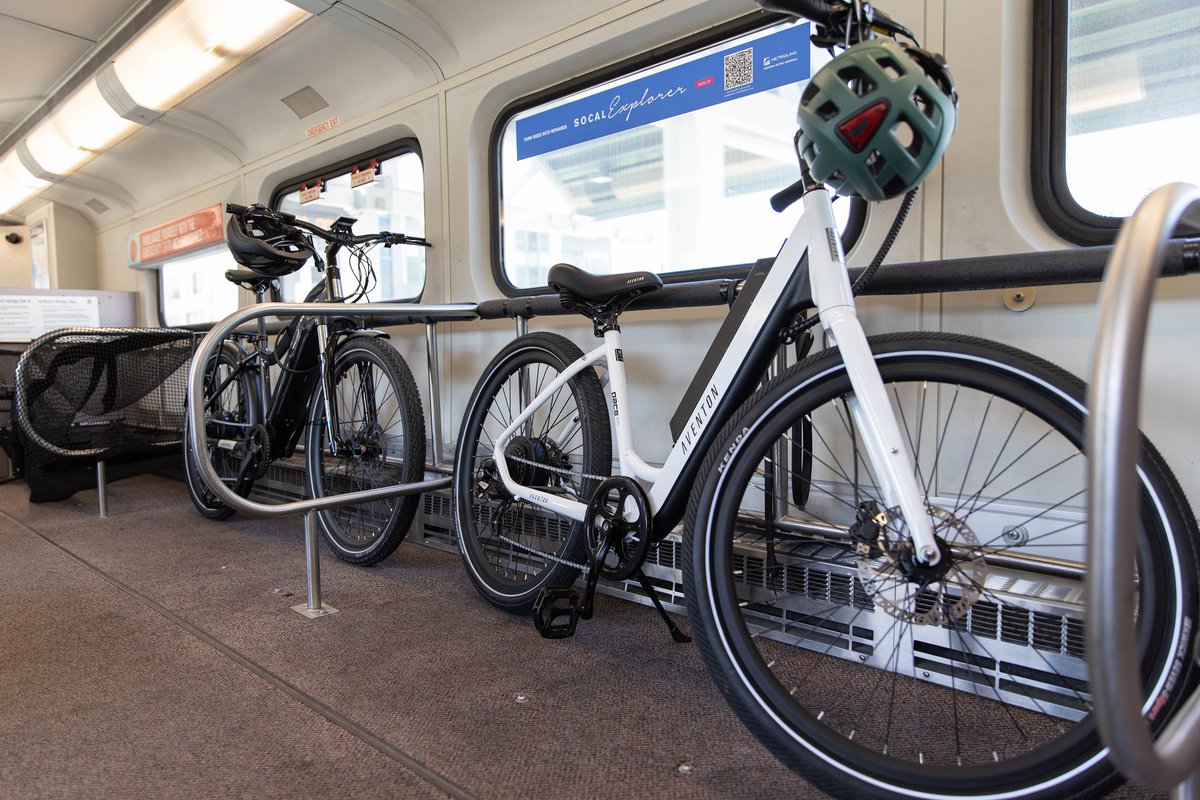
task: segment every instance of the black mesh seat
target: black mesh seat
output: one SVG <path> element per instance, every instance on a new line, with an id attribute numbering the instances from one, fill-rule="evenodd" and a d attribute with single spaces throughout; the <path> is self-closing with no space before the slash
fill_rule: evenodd
<path id="1" fill-rule="evenodd" d="M 188 368 L 197 333 L 185 330 L 84 328 L 53 331 L 32 342 L 17 365 L 14 390 L 15 412 L 25 448 L 26 474 L 33 502 L 62 499 L 93 484 L 98 461 L 114 466 L 107 474 L 110 480 L 180 462 Z"/>

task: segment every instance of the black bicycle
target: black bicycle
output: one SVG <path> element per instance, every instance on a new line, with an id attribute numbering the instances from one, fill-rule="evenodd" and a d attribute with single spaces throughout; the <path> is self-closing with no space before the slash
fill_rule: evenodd
<path id="1" fill-rule="evenodd" d="M 308 491 L 316 497 L 419 481 L 424 477 L 425 435 L 421 400 L 409 367 L 380 331 L 368 329 L 349 307 L 345 317 L 294 317 L 277 335 L 272 346 L 265 318 L 253 330 L 236 332 L 225 340 L 206 366 L 203 392 L 207 458 L 223 483 L 237 495 L 246 496 L 274 461 L 293 457 L 302 446 Z M 374 244 L 430 246 L 423 238 L 388 232 L 353 234 L 354 219 L 342 216 L 327 229 L 260 205 L 228 205 L 227 244 L 241 268 L 226 271 L 227 279 L 253 292 L 257 303 L 280 300 L 280 278 L 299 270 L 311 257 L 323 275 L 303 302 L 355 302 L 364 298 L 375 277 L 366 249 Z M 404 538 L 417 510 L 417 496 L 386 498 L 317 512 L 324 538 L 340 559 L 367 566 L 386 558 Z M 186 437 L 185 467 L 190 495 L 201 515 L 226 520 L 235 510 L 219 500 L 201 478 L 190 437 Z M 355 286 L 344 294 L 337 255 L 348 249 Z M 309 233 L 326 241 L 323 259 Z"/>

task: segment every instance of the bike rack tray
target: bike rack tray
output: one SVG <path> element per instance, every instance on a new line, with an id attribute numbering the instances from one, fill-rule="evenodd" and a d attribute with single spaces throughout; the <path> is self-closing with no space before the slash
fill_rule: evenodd
<path id="1" fill-rule="evenodd" d="M 389 325 L 424 324 L 429 328 L 439 322 L 475 320 L 479 317 L 474 303 L 440 304 L 379 303 L 349 306 L 343 303 L 263 303 L 240 309 L 215 325 L 197 345 L 188 374 L 188 434 L 193 451 L 201 453 L 206 451 L 206 435 L 202 413 L 203 399 L 202 394 L 204 366 L 222 341 L 241 324 L 266 316 L 354 316 Z M 451 477 L 443 477 L 425 481 L 289 502 L 274 505 L 257 502 L 236 495 L 221 482 L 207 459 L 197 459 L 200 475 L 206 485 L 222 502 L 238 511 L 257 516 L 276 517 L 304 514 L 307 593 L 307 602 L 292 608 L 311 619 L 337 612 L 321 600 L 316 511 L 361 502 L 422 493 L 450 487 Z M 435 441 L 441 431 L 435 429 Z"/>

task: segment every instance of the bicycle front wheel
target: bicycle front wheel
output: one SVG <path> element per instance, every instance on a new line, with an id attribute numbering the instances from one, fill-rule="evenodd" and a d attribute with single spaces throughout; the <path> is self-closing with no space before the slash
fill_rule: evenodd
<path id="1" fill-rule="evenodd" d="M 501 433 L 513 424 L 528 404 L 583 354 L 570 340 L 556 334 L 540 332 L 521 337 L 504 348 L 485 370 L 468 405 L 456 452 L 454 477 L 456 516 L 460 545 L 469 576 L 482 595 L 495 606 L 520 615 L 529 612 L 543 587 L 569 586 L 579 574 L 586 551 L 580 524 L 561 518 L 509 495 L 495 468 L 495 447 Z M 600 481 L 611 472 L 610 428 L 601 385 L 593 369 L 585 369 L 564 384 L 518 429 L 504 451 L 506 468 L 517 483 L 587 503 Z"/>
<path id="2" fill-rule="evenodd" d="M 226 342 L 210 360 L 204 374 L 203 413 L 207 443 L 204 454 L 225 486 L 244 498 L 249 494 L 261 460 L 267 458 L 265 435 L 258 408 L 256 374 L 245 370 L 239 371 L 240 354 L 236 347 Z M 235 510 L 219 500 L 200 476 L 197 452 L 192 448 L 190 430 L 184 438 L 184 467 L 187 489 L 195 507 L 204 517 L 223 521 L 233 515 Z"/>
<path id="3" fill-rule="evenodd" d="M 309 488 L 315 498 L 423 480 L 425 461 L 424 420 L 420 397 L 411 372 L 401 357 L 385 340 L 363 336 L 349 339 L 337 349 L 332 366 L 333 393 L 330 401 L 336 418 L 333 443 L 327 435 L 324 390 L 319 384 L 313 396 L 306 443 L 306 459 Z M 419 495 L 408 495 L 322 510 L 316 514 L 326 541 L 337 556 L 347 562 L 362 565 L 375 564 L 392 553 L 405 536 L 418 508 Z"/>
<path id="4" fill-rule="evenodd" d="M 1100 793 L 1118 782 L 1093 723 L 1084 641 L 1088 616 L 1083 590 L 1087 545 L 1086 459 L 1083 453 L 1083 383 L 1044 361 L 1005 347 L 958 335 L 910 334 L 872 338 L 872 349 L 908 446 L 943 557 L 935 567 L 914 559 L 903 519 L 883 501 L 851 413 L 855 396 L 836 350 L 820 353 L 782 375 L 742 407 L 708 457 L 688 509 L 684 580 L 694 630 L 713 678 L 748 728 L 783 761 L 829 793 L 904 798 L 1066 798 Z M 1169 470 L 1145 441 L 1139 470 L 1142 502 L 1136 610 L 1144 678 L 1144 707 L 1151 727 L 1161 728 L 1189 683 L 1196 597 L 1195 522 Z"/>

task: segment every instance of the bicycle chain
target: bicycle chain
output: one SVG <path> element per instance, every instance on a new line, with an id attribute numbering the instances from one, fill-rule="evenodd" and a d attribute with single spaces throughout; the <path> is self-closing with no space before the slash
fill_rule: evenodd
<path id="1" fill-rule="evenodd" d="M 577 563 L 550 553 L 541 551 L 526 544 L 517 541 L 501 533 L 497 533 L 498 538 L 503 541 L 519 548 L 528 553 L 581 571 L 586 576 L 590 567 L 586 564 Z M 550 471 L 571 478 L 591 479 L 601 481 L 605 480 L 608 476 L 594 475 L 581 472 L 575 473 L 568 469 L 556 467 L 513 455 L 507 455 L 506 460 L 529 465 Z"/>
<path id="2" fill-rule="evenodd" d="M 586 577 L 589 568 L 588 565 L 576 563 L 553 554 L 540 551 L 525 544 L 517 541 L 501 533 L 497 535 L 500 540 L 515 546 L 530 554 L 582 571 Z"/>
<path id="3" fill-rule="evenodd" d="M 567 477 L 589 479 L 600 481 L 604 480 L 612 476 L 606 475 L 597 475 L 580 472 L 576 473 L 568 469 L 551 466 L 543 463 L 513 455 L 506 455 L 506 460 L 529 465 L 550 471 Z"/>

